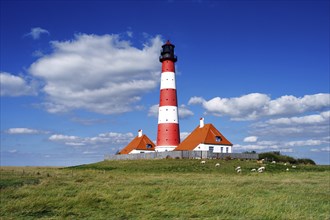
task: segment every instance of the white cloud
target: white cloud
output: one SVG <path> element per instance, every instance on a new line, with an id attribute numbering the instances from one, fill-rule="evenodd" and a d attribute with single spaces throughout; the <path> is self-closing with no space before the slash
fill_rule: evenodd
<path id="1" fill-rule="evenodd" d="M 0 72 L 0 92 L 1 96 L 17 96 L 32 95 L 36 95 L 36 85 L 32 83 L 29 84 L 26 80 L 21 77 L 13 75 L 9 73 L 5 72 Z"/>
<path id="2" fill-rule="evenodd" d="M 187 118 L 194 115 L 194 113 L 190 110 L 188 109 L 186 105 L 183 104 L 179 106 L 178 109 L 179 118 L 182 119 Z M 148 116 L 154 117 L 158 117 L 158 111 L 159 105 L 157 104 L 155 105 L 154 105 L 150 107 L 148 112 Z"/>
<path id="3" fill-rule="evenodd" d="M 329 147 L 319 148 L 321 149 L 315 148 L 309 150 L 312 152 L 330 152 L 330 147 L 328 146 Z"/>
<path id="4" fill-rule="evenodd" d="M 180 138 L 181 142 L 185 139 L 190 135 L 190 132 L 180 132 Z"/>
<path id="5" fill-rule="evenodd" d="M 329 125 L 330 117 L 330 111 L 326 111 L 317 114 L 301 116 L 302 117 L 294 117 L 271 119 L 264 122 L 260 122 L 256 123 L 251 126 L 252 128 L 251 132 L 263 136 L 269 136 L 271 135 L 287 137 L 293 136 L 308 137 L 322 136 L 324 137 L 328 135 L 330 129 Z"/>
<path id="6" fill-rule="evenodd" d="M 194 115 L 195 114 L 184 105 L 183 104 L 179 106 L 178 110 L 179 118 L 182 119 L 187 118 Z"/>
<path id="7" fill-rule="evenodd" d="M 31 31 L 24 36 L 29 36 L 33 38 L 35 40 L 40 38 L 41 34 L 48 34 L 49 36 L 49 31 L 48 31 L 45 29 L 38 27 L 31 28 Z"/>
<path id="8" fill-rule="evenodd" d="M 311 140 L 297 141 L 291 141 L 284 144 L 286 146 L 291 147 L 308 146 L 317 146 L 323 144 L 324 142 L 320 140 L 315 140 L 309 139 Z"/>
<path id="9" fill-rule="evenodd" d="M 330 147 L 329 146 L 327 147 L 322 148 L 319 150 L 326 152 L 330 152 Z"/>
<path id="10" fill-rule="evenodd" d="M 50 113 L 64 112 L 76 109 L 83 109 L 94 112 L 105 114 L 113 114 L 126 112 L 141 108 L 136 105 L 141 99 L 143 94 L 148 92 L 156 88 L 159 82 L 160 64 L 158 60 L 159 54 L 159 48 L 163 45 L 159 36 L 154 37 L 144 44 L 142 50 L 131 46 L 131 42 L 120 39 L 119 35 L 102 35 L 104 36 L 80 34 L 75 36 L 74 40 L 61 42 L 56 41 L 52 42 L 53 50 L 51 54 L 42 57 L 30 66 L 29 70 L 32 75 L 43 79 L 45 84 L 43 90 L 47 95 L 47 101 L 43 105 Z"/>
<path id="11" fill-rule="evenodd" d="M 319 114 L 310 115 L 298 117 L 285 118 L 271 119 L 266 122 L 267 124 L 274 125 L 295 125 L 314 124 L 325 124 L 329 123 L 330 117 L 330 111 L 324 111 L 326 112 L 322 112 Z"/>
<path id="12" fill-rule="evenodd" d="M 234 143 L 233 148 L 235 152 L 239 151 L 256 150 L 264 150 L 266 149 L 271 150 L 275 150 L 279 149 L 279 146 L 277 145 L 265 145 L 253 144 L 245 145 L 235 144 Z"/>
<path id="13" fill-rule="evenodd" d="M 283 153 L 292 153 L 295 151 L 291 148 L 286 148 L 279 150 Z"/>
<path id="14" fill-rule="evenodd" d="M 243 141 L 246 142 L 257 142 L 258 138 L 257 136 L 248 136 L 250 137 L 245 137 Z"/>
<path id="15" fill-rule="evenodd" d="M 155 117 L 157 118 L 158 116 L 159 105 L 157 104 L 155 105 L 154 105 L 150 107 L 148 112 L 148 116 Z"/>
<path id="16" fill-rule="evenodd" d="M 11 128 L 5 131 L 8 134 L 14 135 L 17 134 L 47 134 L 50 132 L 46 131 L 39 130 L 28 128 Z"/>
<path id="17" fill-rule="evenodd" d="M 270 151 L 274 150 L 284 152 L 294 152 L 293 148 L 306 147 L 317 147 L 321 148 L 324 150 L 327 148 L 322 148 L 325 144 L 329 144 L 329 141 L 324 140 L 324 138 L 322 139 L 312 139 L 302 140 L 288 141 L 284 139 L 280 139 L 276 141 L 270 140 L 257 141 L 253 144 L 242 145 L 240 144 L 236 144 L 233 146 L 236 152 L 238 151 L 255 150 L 266 151 Z M 311 151 L 319 151 L 320 149 L 313 148 Z"/>
<path id="18" fill-rule="evenodd" d="M 298 114 L 313 111 L 320 111 L 330 107 L 330 94 L 325 94 L 323 93 L 311 95 L 306 95 L 303 97 L 295 97 L 286 95 L 273 100 L 266 94 L 256 93 L 251 93 L 240 97 L 228 98 L 224 98 L 216 97 L 208 101 L 200 97 L 192 97 L 187 104 L 200 104 L 207 112 L 216 116 L 229 116 L 233 120 L 254 120 L 266 116 L 276 116 Z"/>
<path id="19" fill-rule="evenodd" d="M 62 143 L 69 146 L 79 147 L 80 146 L 90 146 L 109 145 L 113 144 L 118 145 L 124 145 L 128 143 L 133 139 L 134 135 L 131 133 L 122 133 L 111 132 L 107 133 L 102 133 L 97 136 L 93 137 L 82 137 L 65 135 L 59 134 L 55 134 L 49 137 L 50 141 Z"/>

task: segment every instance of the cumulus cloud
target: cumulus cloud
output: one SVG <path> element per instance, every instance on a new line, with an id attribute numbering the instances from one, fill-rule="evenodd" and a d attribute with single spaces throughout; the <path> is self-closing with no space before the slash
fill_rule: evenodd
<path id="1" fill-rule="evenodd" d="M 257 142 L 258 138 L 257 136 L 248 136 L 250 137 L 245 137 L 243 141 L 246 142 Z"/>
<path id="2" fill-rule="evenodd" d="M 47 134 L 50 132 L 46 131 L 39 130 L 28 128 L 11 128 L 5 131 L 8 134 L 14 135 L 17 134 Z"/>
<path id="3" fill-rule="evenodd" d="M 291 141 L 284 144 L 284 145 L 289 147 L 310 146 L 317 146 L 322 144 L 326 142 L 322 141 L 323 140 L 317 140 L 309 139 L 311 140 L 297 141 Z"/>
<path id="4" fill-rule="evenodd" d="M 155 105 L 154 105 L 150 107 L 148 112 L 148 116 L 154 117 L 158 117 L 158 113 L 159 105 L 157 104 Z"/>
<path id="5" fill-rule="evenodd" d="M 49 31 L 48 31 L 45 29 L 38 27 L 31 28 L 31 31 L 24 36 L 29 36 L 33 38 L 35 40 L 39 39 L 42 34 L 48 34 L 49 36 Z"/>
<path id="6" fill-rule="evenodd" d="M 186 107 L 188 106 L 182 104 L 182 105 L 179 106 L 178 110 L 179 118 L 182 119 L 187 118 L 194 115 L 194 113 L 190 110 Z"/>
<path id="7" fill-rule="evenodd" d="M 251 125 L 251 132 L 263 136 L 271 136 L 294 137 L 292 136 L 299 137 L 314 137 L 316 136 L 321 137 L 325 137 L 329 135 L 330 129 L 329 125 L 330 117 L 330 111 L 325 111 L 318 114 L 307 115 L 299 117 L 291 117 L 272 119 L 263 122 L 259 122 Z"/>
<path id="8" fill-rule="evenodd" d="M 321 149 L 315 148 L 309 150 L 312 152 L 330 152 L 330 147 L 328 146 L 329 147 L 319 148 Z"/>
<path id="9" fill-rule="evenodd" d="M 298 97 L 286 95 L 273 100 L 271 99 L 269 95 L 258 93 L 251 93 L 240 97 L 226 98 L 216 97 L 207 101 L 201 97 L 191 97 L 188 104 L 197 104 L 202 105 L 206 112 L 217 116 L 229 116 L 233 120 L 253 120 L 268 116 L 278 116 L 298 114 L 313 111 L 321 111 L 330 107 L 330 94 L 323 93 L 311 95 L 306 95 L 303 97 Z"/>
<path id="10" fill-rule="evenodd" d="M 234 144 L 233 147 L 233 148 L 235 152 L 240 151 L 257 150 L 278 150 L 280 147 L 277 145 L 268 145 L 254 144 L 242 145 L 238 144 Z"/>
<path id="11" fill-rule="evenodd" d="M 36 95 L 36 86 L 33 82 L 29 84 L 24 78 L 5 72 L 0 72 L 0 92 L 1 96 L 19 96 L 32 95 Z"/>
<path id="12" fill-rule="evenodd" d="M 179 106 L 178 109 L 179 118 L 182 119 L 187 118 L 194 115 L 194 113 L 190 110 L 188 109 L 186 105 L 183 104 Z M 158 111 L 159 105 L 157 104 L 155 105 L 154 105 L 150 107 L 148 112 L 148 116 L 154 117 L 158 117 Z"/>
<path id="13" fill-rule="evenodd" d="M 126 144 L 130 142 L 134 136 L 132 133 L 122 133 L 110 132 L 108 133 L 102 133 L 97 136 L 93 137 L 82 137 L 65 135 L 59 134 L 55 134 L 49 137 L 49 140 L 54 142 L 63 143 L 68 146 L 78 147 L 83 146 L 96 146 L 113 144 L 122 145 Z"/>
<path id="14" fill-rule="evenodd" d="M 271 125 L 296 125 L 321 124 L 328 124 L 330 120 L 330 111 L 327 111 L 323 112 L 319 113 L 321 114 L 316 114 L 298 117 L 285 118 L 271 119 L 265 122 L 268 124 Z"/>
<path id="15" fill-rule="evenodd" d="M 113 114 L 127 112 L 139 108 L 137 104 L 141 99 L 143 94 L 148 92 L 157 87 L 159 80 L 160 64 L 158 60 L 159 52 L 162 42 L 159 36 L 153 37 L 143 44 L 143 48 L 139 49 L 132 46 L 130 41 L 121 40 L 119 35 L 96 35 L 78 34 L 73 40 L 61 42 L 57 41 L 52 42 L 53 52 L 40 58 L 30 66 L 29 70 L 32 75 L 43 80 L 45 84 L 43 90 L 47 96 L 47 100 L 43 105 L 50 113 L 64 112 L 76 109 L 83 109 L 94 112 L 105 114 Z"/>
<path id="16" fill-rule="evenodd" d="M 180 138 L 181 142 L 185 139 L 190 135 L 190 132 L 180 132 Z"/>
<path id="17" fill-rule="evenodd" d="M 289 141 L 281 139 L 277 140 L 279 141 L 268 141 L 270 140 L 257 141 L 252 144 L 240 145 L 242 144 L 236 144 L 233 146 L 236 151 L 257 150 L 264 151 L 268 151 L 277 150 L 283 152 L 293 152 L 293 148 L 306 147 L 319 147 L 317 148 L 313 148 L 319 150 L 325 148 L 323 146 L 327 145 L 330 143 L 328 141 L 321 139 L 313 139 Z"/>

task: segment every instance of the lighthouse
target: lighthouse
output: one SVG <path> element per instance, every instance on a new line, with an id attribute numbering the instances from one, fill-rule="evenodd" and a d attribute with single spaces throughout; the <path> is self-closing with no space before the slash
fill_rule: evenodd
<path id="1" fill-rule="evenodd" d="M 175 62 L 177 61 L 177 57 L 174 53 L 174 45 L 167 41 L 162 47 L 161 54 L 159 60 L 162 64 L 162 68 L 160 88 L 160 96 L 158 116 L 158 121 L 157 142 L 156 146 L 155 151 L 161 152 L 166 151 L 172 151 L 179 145 L 180 141 L 179 121 L 178 116 L 178 109 L 177 96 L 175 74 Z"/>

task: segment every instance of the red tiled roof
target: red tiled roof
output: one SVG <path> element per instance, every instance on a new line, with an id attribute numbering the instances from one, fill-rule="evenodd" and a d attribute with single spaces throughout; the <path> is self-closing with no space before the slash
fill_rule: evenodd
<path id="1" fill-rule="evenodd" d="M 134 150 L 154 151 L 155 149 L 155 145 L 146 135 L 142 135 L 141 137 L 136 136 L 128 145 L 119 152 L 119 154 L 129 154 L 132 150 L 136 149 Z M 147 144 L 150 144 L 151 146 L 151 148 L 147 148 Z"/>
<path id="2" fill-rule="evenodd" d="M 232 146 L 232 143 L 225 138 L 212 124 L 205 124 L 201 129 L 200 126 L 196 127 L 196 128 L 185 140 L 180 143 L 178 147 L 173 150 L 179 151 L 186 150 L 192 150 L 196 148 L 200 143 L 206 144 L 221 145 L 225 145 Z M 222 139 L 218 142 L 216 140 L 216 136 L 218 136 Z"/>

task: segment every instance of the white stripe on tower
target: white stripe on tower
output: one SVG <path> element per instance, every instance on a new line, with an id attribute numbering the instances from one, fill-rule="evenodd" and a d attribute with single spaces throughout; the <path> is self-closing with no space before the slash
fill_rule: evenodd
<path id="1" fill-rule="evenodd" d="M 175 68 L 174 64 L 177 60 L 177 58 L 174 54 L 174 46 L 168 41 L 161 47 L 163 48 L 161 54 L 160 58 L 160 62 L 162 62 L 162 69 L 160 91 L 159 113 L 158 120 L 157 145 L 155 149 L 157 151 L 172 151 L 178 146 L 180 142 L 178 112 L 177 97 L 175 77 Z"/>

